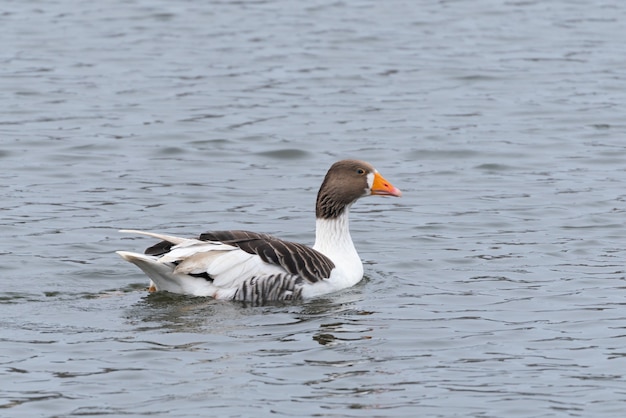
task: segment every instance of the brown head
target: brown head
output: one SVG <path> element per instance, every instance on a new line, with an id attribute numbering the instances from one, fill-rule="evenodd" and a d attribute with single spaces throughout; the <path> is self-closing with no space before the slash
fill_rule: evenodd
<path id="1" fill-rule="evenodd" d="M 316 207 L 316 218 L 332 219 L 340 216 L 346 208 L 360 198 L 368 195 L 401 196 L 401 191 L 382 177 L 372 165 L 366 162 L 357 160 L 342 160 L 333 164 L 327 173 L 318 193 Z"/>

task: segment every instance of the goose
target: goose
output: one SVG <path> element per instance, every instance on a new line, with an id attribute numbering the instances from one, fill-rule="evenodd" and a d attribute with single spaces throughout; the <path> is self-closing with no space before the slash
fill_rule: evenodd
<path id="1" fill-rule="evenodd" d="M 268 302 L 306 299 L 348 288 L 355 285 L 362 279 L 364 271 L 362 262 L 354 246 L 349 229 L 349 209 L 359 198 L 370 195 L 392 196 L 401 197 L 401 191 L 390 183 L 369 163 L 357 160 L 342 160 L 333 164 L 328 171 L 318 192 L 316 203 L 316 221 L 315 242 L 313 247 L 280 239 L 268 234 L 239 230 L 206 232 L 192 239 L 136 230 L 121 230 L 120 232 L 139 234 L 162 240 L 145 250 L 145 254 L 123 251 L 116 251 L 123 259 L 136 265 L 151 279 L 149 290 L 166 292 L 261 304 Z"/>

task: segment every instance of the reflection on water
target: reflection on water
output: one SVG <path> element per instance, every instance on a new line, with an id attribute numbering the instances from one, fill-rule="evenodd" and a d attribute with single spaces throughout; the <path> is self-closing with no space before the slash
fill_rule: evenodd
<path id="1" fill-rule="evenodd" d="M 145 296 L 138 302 L 126 310 L 126 317 L 130 324 L 136 327 L 138 331 L 154 329 L 161 329 L 167 332 L 202 331 L 207 317 L 211 317 L 220 307 L 214 307 L 218 302 L 204 298 L 187 298 L 183 296 L 166 293 L 150 293 Z"/>

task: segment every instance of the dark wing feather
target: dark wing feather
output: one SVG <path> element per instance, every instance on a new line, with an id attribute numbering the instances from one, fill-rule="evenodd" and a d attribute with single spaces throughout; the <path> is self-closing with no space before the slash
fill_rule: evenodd
<path id="1" fill-rule="evenodd" d="M 335 265 L 328 257 L 313 249 L 301 244 L 282 240 L 267 234 L 263 234 L 246 231 L 212 231 L 201 234 L 198 239 L 208 241 L 217 241 L 237 247 L 250 254 L 256 254 L 265 262 L 278 265 L 284 268 L 288 273 L 298 275 L 310 282 L 315 282 L 328 278 Z M 156 248 L 158 244 L 150 248 Z"/>
<path id="2" fill-rule="evenodd" d="M 328 278 L 335 265 L 328 257 L 311 248 L 301 244 L 282 240 L 270 235 L 246 231 L 212 231 L 201 234 L 199 239 L 206 241 L 218 241 L 238 248 L 250 254 L 256 254 L 265 262 L 283 267 L 288 273 L 299 276 L 312 283 Z M 145 250 L 146 255 L 160 256 L 169 252 L 174 245 L 167 241 L 162 241 Z"/>
<path id="3" fill-rule="evenodd" d="M 174 245 L 173 243 L 166 241 L 162 241 L 146 249 L 144 252 L 146 255 L 159 256 L 163 255 L 169 252 Z"/>
<path id="4" fill-rule="evenodd" d="M 207 232 L 200 235 L 199 240 L 210 241 L 217 241 L 226 243 L 237 247 L 236 242 L 243 242 L 247 239 L 272 239 L 272 236 L 265 234 L 255 233 L 247 231 L 213 231 L 211 232 Z M 161 256 L 168 253 L 175 244 L 167 241 L 162 241 L 146 249 L 144 253 L 147 255 L 157 256 Z M 244 250 L 245 251 L 250 253 L 250 251 Z M 275 264 L 279 264 L 276 261 Z"/>

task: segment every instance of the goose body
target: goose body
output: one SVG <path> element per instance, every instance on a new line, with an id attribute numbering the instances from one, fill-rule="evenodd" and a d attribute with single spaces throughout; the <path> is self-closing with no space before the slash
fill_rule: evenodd
<path id="1" fill-rule="evenodd" d="M 280 239 L 270 235 L 246 231 L 210 231 L 192 239 L 134 230 L 121 231 L 149 236 L 161 241 L 146 250 L 144 254 L 122 251 L 116 252 L 124 259 L 136 265 L 151 278 L 150 290 L 202 296 L 261 304 L 265 302 L 303 299 L 337 291 L 355 285 L 363 278 L 363 265 L 353 243 L 349 230 L 349 211 L 352 204 L 361 197 L 372 195 L 400 196 L 401 192 L 387 181 L 368 163 L 356 160 L 342 160 L 332 165 L 327 174 L 318 193 L 316 205 L 316 239 L 313 247 Z"/>

